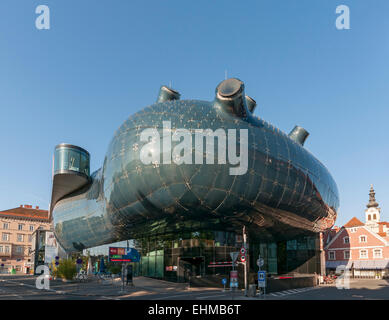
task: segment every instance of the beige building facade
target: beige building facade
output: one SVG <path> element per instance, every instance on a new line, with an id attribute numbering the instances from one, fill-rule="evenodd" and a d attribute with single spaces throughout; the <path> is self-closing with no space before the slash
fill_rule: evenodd
<path id="1" fill-rule="evenodd" d="M 19 207 L 3 211 L 0 211 L 0 273 L 30 273 L 33 266 L 31 255 L 33 236 L 34 231 L 39 228 L 42 230 L 50 230 L 50 223 L 47 210 L 42 210 L 37 206 L 33 207 L 32 205 L 22 205 Z"/>

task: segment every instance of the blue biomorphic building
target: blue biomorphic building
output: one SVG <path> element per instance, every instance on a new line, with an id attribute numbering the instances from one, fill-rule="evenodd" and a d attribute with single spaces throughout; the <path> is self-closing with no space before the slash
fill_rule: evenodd
<path id="1" fill-rule="evenodd" d="M 258 254 L 264 259 L 264 268 L 271 274 L 306 273 L 320 273 L 319 234 L 333 226 L 336 218 L 339 201 L 337 186 L 325 166 L 303 147 L 308 134 L 303 128 L 296 126 L 288 135 L 253 114 L 257 102 L 245 95 L 244 85 L 239 79 L 231 78 L 217 85 L 214 101 L 181 100 L 178 92 L 165 86 L 161 87 L 157 102 L 129 117 L 116 132 L 109 146 L 101 168 L 90 175 L 90 156 L 87 151 L 74 145 L 62 144 L 55 147 L 52 197 L 50 211 L 54 224 L 57 240 L 66 251 L 70 252 L 127 239 L 134 239 L 141 251 L 140 273 L 146 276 L 182 281 L 190 274 L 202 277 L 228 273 L 231 268 L 230 252 L 239 251 L 242 245 L 242 228 L 246 230 L 250 271 L 255 273 Z M 191 142 L 189 147 L 179 147 L 184 139 Z M 235 160 L 240 155 L 240 164 Z"/>

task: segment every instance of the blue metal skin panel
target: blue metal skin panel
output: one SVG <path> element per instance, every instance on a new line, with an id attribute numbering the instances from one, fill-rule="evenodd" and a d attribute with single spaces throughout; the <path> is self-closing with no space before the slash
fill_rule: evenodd
<path id="1" fill-rule="evenodd" d="M 237 116 L 223 108 L 217 101 L 180 100 L 174 99 L 153 104 L 133 115 L 117 130 L 108 148 L 102 168 L 91 175 L 91 182 L 82 189 L 65 197 L 56 203 L 52 212 L 57 239 L 65 249 L 71 251 L 122 240 L 156 234 L 173 233 L 188 228 L 235 231 L 244 224 L 253 237 L 266 240 L 289 239 L 302 234 L 312 234 L 331 228 L 335 221 L 339 203 L 337 186 L 325 166 L 301 145 L 267 122 L 249 113 Z M 242 175 L 230 175 L 231 164 L 199 164 L 171 164 L 155 163 L 146 166 L 140 160 L 140 151 L 145 142 L 140 142 L 140 133 L 147 128 L 156 128 L 162 137 L 162 121 L 171 121 L 172 131 L 177 128 L 194 129 L 248 129 L 248 171 Z M 172 141 L 172 148 L 177 143 Z"/>

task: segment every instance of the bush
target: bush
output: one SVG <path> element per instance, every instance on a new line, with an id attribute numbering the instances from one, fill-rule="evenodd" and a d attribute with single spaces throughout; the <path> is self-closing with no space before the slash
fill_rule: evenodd
<path id="1" fill-rule="evenodd" d="M 58 273 L 59 276 L 66 279 L 67 280 L 72 280 L 75 276 L 77 273 L 76 264 L 74 260 L 72 259 L 62 259 L 61 261 L 60 259 L 59 265 L 57 269 Z"/>
<path id="2" fill-rule="evenodd" d="M 111 265 L 108 267 L 108 271 L 113 274 L 117 274 L 121 272 L 122 267 L 119 265 L 112 264 L 113 265 Z"/>
<path id="3" fill-rule="evenodd" d="M 61 277 L 60 276 L 58 271 L 58 267 L 56 266 L 54 261 L 53 261 L 50 266 L 51 271 L 51 275 L 55 278 Z"/>

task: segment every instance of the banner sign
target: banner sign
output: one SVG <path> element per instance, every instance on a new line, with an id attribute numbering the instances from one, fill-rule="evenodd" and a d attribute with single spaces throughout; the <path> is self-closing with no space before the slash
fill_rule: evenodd
<path id="1" fill-rule="evenodd" d="M 138 251 L 136 249 L 132 248 L 111 247 L 109 247 L 109 261 L 112 262 L 139 262 L 140 260 L 140 255 Z"/>
<path id="2" fill-rule="evenodd" d="M 53 261 L 55 261 L 55 257 L 58 255 L 58 251 L 56 239 L 54 233 L 55 232 L 47 231 L 46 230 L 45 239 L 45 255 L 44 262 L 45 264 L 49 264 Z"/>

